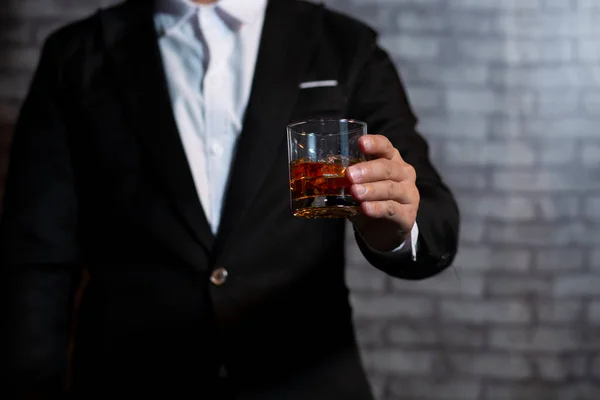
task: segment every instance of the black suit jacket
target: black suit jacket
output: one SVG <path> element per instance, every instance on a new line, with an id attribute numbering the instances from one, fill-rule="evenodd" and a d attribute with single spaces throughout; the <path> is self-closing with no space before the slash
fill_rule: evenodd
<path id="1" fill-rule="evenodd" d="M 416 121 L 391 60 L 377 45 L 375 32 L 357 21 L 312 4 L 290 0 L 273 0 L 269 3 L 251 95 L 226 196 L 220 231 L 213 237 L 196 194 L 171 109 L 153 23 L 151 1 L 131 0 L 59 30 L 48 38 L 16 128 L 1 220 L 4 352 L 9 381 L 4 392 L 60 393 L 64 384 L 68 328 L 72 321 L 71 302 L 83 265 L 91 276 L 80 306 L 74 352 L 72 393 L 86 399 L 102 393 L 196 393 L 195 398 L 219 398 L 218 372 L 225 370 L 240 399 L 371 399 L 356 345 L 347 288 L 344 279 L 344 220 L 296 220 L 290 213 L 285 126 L 291 121 L 320 116 L 356 118 L 368 122 L 370 132 L 386 134 L 417 172 L 421 201 L 417 219 L 420 231 L 417 261 L 406 255 L 384 255 L 371 252 L 357 236 L 360 248 L 373 267 L 400 279 L 422 279 L 438 273 L 450 264 L 457 249 L 458 213 L 455 201 L 430 162 L 426 142 L 415 130 Z M 301 81 L 337 79 L 340 86 L 299 90 Z M 220 267 L 229 271 L 224 285 L 211 284 L 210 274 Z"/>

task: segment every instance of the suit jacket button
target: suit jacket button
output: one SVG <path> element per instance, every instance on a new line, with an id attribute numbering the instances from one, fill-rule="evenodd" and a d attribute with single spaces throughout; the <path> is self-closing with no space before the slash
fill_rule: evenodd
<path id="1" fill-rule="evenodd" d="M 219 286 L 223 285 L 225 282 L 227 278 L 228 274 L 227 270 L 224 268 L 218 268 L 213 271 L 211 275 L 210 280 L 214 285 Z"/>

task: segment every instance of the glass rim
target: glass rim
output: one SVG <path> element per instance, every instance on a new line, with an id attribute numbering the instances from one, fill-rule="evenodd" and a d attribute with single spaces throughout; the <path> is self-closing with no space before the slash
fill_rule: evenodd
<path id="1" fill-rule="evenodd" d="M 289 134 L 300 136 L 316 135 L 321 136 L 328 136 L 347 135 L 352 134 L 358 132 L 363 132 L 367 126 L 366 122 L 354 119 L 338 118 L 317 118 L 313 119 L 310 119 L 299 121 L 289 124 L 286 128 Z M 321 123 L 326 122 L 345 122 L 358 125 L 360 126 L 343 132 L 322 132 L 324 133 L 316 132 L 302 132 L 294 131 L 295 127 L 312 123 Z"/>

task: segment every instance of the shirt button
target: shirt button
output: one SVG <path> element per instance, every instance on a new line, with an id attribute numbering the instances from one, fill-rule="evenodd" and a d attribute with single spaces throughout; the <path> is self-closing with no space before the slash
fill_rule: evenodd
<path id="1" fill-rule="evenodd" d="M 228 274 L 227 270 L 224 268 L 218 268 L 213 271 L 211 275 L 210 280 L 214 285 L 219 286 L 223 285 L 225 282 L 227 278 Z"/>
<path id="2" fill-rule="evenodd" d="M 221 145 L 217 144 L 213 144 L 211 147 L 211 154 L 214 156 L 221 156 L 223 153 L 223 148 Z"/>

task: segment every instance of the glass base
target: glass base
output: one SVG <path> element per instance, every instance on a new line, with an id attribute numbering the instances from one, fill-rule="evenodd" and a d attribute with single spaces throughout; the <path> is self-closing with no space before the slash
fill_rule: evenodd
<path id="1" fill-rule="evenodd" d="M 315 196 L 292 200 L 292 207 L 294 217 L 309 219 L 336 218 L 347 218 L 355 216 L 360 213 L 360 205 L 350 196 Z"/>

